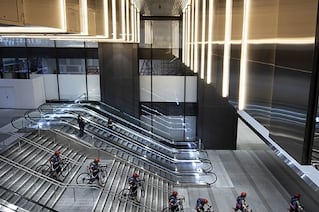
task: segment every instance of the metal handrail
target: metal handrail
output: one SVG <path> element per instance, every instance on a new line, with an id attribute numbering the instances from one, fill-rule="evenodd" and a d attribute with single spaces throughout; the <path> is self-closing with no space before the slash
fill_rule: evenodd
<path id="1" fill-rule="evenodd" d="M 100 114 L 93 111 L 89 111 L 85 110 L 82 108 L 74 108 L 70 109 L 70 107 L 63 109 L 62 115 L 63 113 L 68 114 L 79 115 L 74 111 L 84 112 L 89 114 L 93 116 L 101 119 L 105 119 L 105 117 Z M 140 137 L 141 139 L 145 139 L 152 143 L 167 149 L 167 151 L 172 151 L 172 149 L 176 151 L 174 152 L 181 152 L 181 149 L 176 149 L 166 145 L 162 143 L 157 142 L 149 139 L 151 138 L 146 136 L 142 134 L 136 134 L 136 132 L 131 130 L 132 129 L 126 128 L 125 129 L 127 132 L 128 130 L 136 136 Z M 189 152 L 194 151 L 198 151 L 195 149 L 185 149 L 183 150 Z M 122 126 L 121 124 L 117 123 L 118 128 L 119 127 Z M 170 144 L 172 144 L 171 142 Z M 40 111 L 41 113 L 41 110 Z"/>
<path id="2" fill-rule="evenodd" d="M 36 148 L 40 149 L 45 152 L 49 153 L 53 153 L 53 151 L 49 148 L 47 148 L 35 142 L 30 139 L 27 138 L 20 135 L 16 135 L 16 133 L 11 132 L 7 132 L 9 133 L 5 133 L 7 134 L 14 137 L 19 140 L 23 141 L 31 145 L 36 147 Z M 68 160 L 66 161 L 70 162 L 75 165 L 79 165 L 79 162 L 72 159 L 68 157 L 63 155 L 62 153 L 61 156 L 62 158 Z"/>
<path id="3" fill-rule="evenodd" d="M 35 204 L 40 206 L 44 208 L 54 212 L 59 212 L 55 210 L 54 209 L 42 204 L 20 194 L 16 192 L 4 187 L 1 185 L 0 184 L 0 189 L 2 189 L 6 191 L 7 192 L 12 193 L 16 196 L 20 196 L 19 197 L 24 199 Z"/>
<path id="4" fill-rule="evenodd" d="M 183 183 L 180 181 L 183 176 L 183 178 L 185 183 L 186 176 L 190 177 L 194 177 L 194 174 L 201 174 L 199 173 L 206 174 L 202 172 L 197 170 L 197 168 L 195 172 L 191 172 L 185 173 L 183 174 L 175 170 L 168 169 L 162 166 L 158 166 L 158 164 L 151 161 L 144 157 L 138 156 L 137 156 L 131 152 L 118 146 L 116 146 L 113 144 L 108 143 L 108 147 L 109 146 L 116 148 L 119 151 L 121 151 L 133 157 L 138 158 L 142 161 L 146 162 L 146 164 L 156 169 L 162 171 L 160 172 L 167 173 L 163 176 L 171 176 L 170 178 L 176 180 L 173 182 Z M 102 142 L 106 143 L 105 142 L 104 139 L 97 137 L 99 136 L 93 135 L 91 133 L 91 136 L 96 138 Z M 69 125 L 71 125 L 68 123 L 63 123 Z M 37 117 L 35 118 L 39 118 L 41 117 Z M 72 127 L 74 127 L 72 123 Z M 74 115 L 73 118 L 75 118 Z M 45 121 L 45 116 L 44 119 Z"/>

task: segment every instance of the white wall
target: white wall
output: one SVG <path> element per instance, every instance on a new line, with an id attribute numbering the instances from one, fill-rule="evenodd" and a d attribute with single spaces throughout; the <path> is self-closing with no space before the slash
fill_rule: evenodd
<path id="1" fill-rule="evenodd" d="M 59 74 L 58 76 L 59 80 L 60 98 L 62 100 L 74 100 L 83 94 L 86 93 L 86 82 L 85 75 L 67 74 Z"/>
<path id="2" fill-rule="evenodd" d="M 142 115 L 140 118 L 145 125 L 144 126 L 150 130 L 149 126 L 153 125 L 153 132 L 164 137 L 168 137 L 173 140 L 178 141 L 192 141 L 196 139 L 196 116 L 184 116 L 186 117 L 180 116 L 155 116 L 151 117 L 151 116 Z M 152 120 L 151 122 L 151 118 L 153 118 Z"/>
<path id="3" fill-rule="evenodd" d="M 153 102 L 192 102 L 197 102 L 197 76 L 186 76 L 186 89 L 184 85 L 185 81 L 184 76 L 140 76 L 140 101 L 147 102 L 151 101 L 151 90 L 153 93 Z M 152 84 L 154 89 L 151 89 L 151 80 L 153 80 Z M 185 101 L 184 100 L 184 91 L 186 92 L 185 97 Z"/>
<path id="4" fill-rule="evenodd" d="M 46 100 L 57 100 L 59 99 L 58 94 L 58 90 L 57 75 L 55 74 L 31 74 L 31 78 L 37 77 L 42 75 L 44 83 L 45 97 Z"/>
<path id="5" fill-rule="evenodd" d="M 45 103 L 45 95 L 44 88 L 43 77 L 39 76 L 31 79 L 0 79 L 0 108 L 4 108 L 27 109 L 34 109 L 41 105 L 41 104 Z"/>
<path id="6" fill-rule="evenodd" d="M 88 100 L 92 100 L 99 101 L 101 100 L 100 89 L 100 76 L 98 75 L 87 75 L 88 93 Z"/>

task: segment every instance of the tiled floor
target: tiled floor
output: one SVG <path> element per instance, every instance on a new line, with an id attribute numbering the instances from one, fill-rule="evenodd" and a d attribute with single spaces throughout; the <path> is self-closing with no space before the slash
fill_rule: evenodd
<path id="1" fill-rule="evenodd" d="M 243 191 L 248 192 L 247 201 L 253 210 L 259 212 L 282 212 L 287 211 L 290 195 L 297 192 L 301 193 L 303 203 L 308 212 L 314 212 L 318 211 L 319 205 L 319 192 L 312 189 L 291 169 L 248 127 L 243 122 L 239 120 L 238 129 L 238 150 L 234 151 L 228 150 L 208 150 L 209 158 L 214 166 L 214 171 L 218 178 L 217 182 L 209 187 L 194 186 L 186 187 L 175 187 L 179 194 L 185 196 L 185 211 L 194 211 L 194 205 L 198 197 L 204 197 L 209 199 L 209 202 L 213 204 L 215 212 L 230 212 L 235 203 L 236 196 Z M 0 110 L 0 128 L 11 121 L 11 117 L 16 117 L 24 114 L 25 110 Z M 0 141 L 6 138 L 6 134 L 0 133 Z"/>

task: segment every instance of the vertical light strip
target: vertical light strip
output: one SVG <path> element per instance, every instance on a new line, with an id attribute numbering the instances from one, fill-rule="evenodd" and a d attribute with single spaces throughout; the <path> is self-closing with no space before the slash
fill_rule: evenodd
<path id="1" fill-rule="evenodd" d="M 126 34 L 127 32 L 126 40 L 129 41 L 130 39 L 130 11 L 129 13 L 130 9 L 130 5 L 129 0 L 126 0 Z"/>
<path id="2" fill-rule="evenodd" d="M 65 0 L 60 0 L 60 17 L 61 25 L 61 29 L 66 32 L 67 30 L 67 24 L 66 9 L 66 4 Z"/>
<path id="3" fill-rule="evenodd" d="M 134 20 L 135 26 L 135 43 L 136 41 L 137 43 L 138 37 L 137 33 L 138 35 L 137 30 L 138 32 L 137 27 L 137 9 L 135 5 L 134 10 L 134 16 L 135 22 Z"/>
<path id="4" fill-rule="evenodd" d="M 206 33 L 206 0 L 203 0 L 202 3 L 202 36 L 201 43 L 202 41 L 201 50 L 201 69 L 200 78 L 203 79 L 204 79 L 205 71 L 205 51 Z"/>
<path id="5" fill-rule="evenodd" d="M 244 0 L 244 7 L 243 22 L 242 39 L 241 52 L 240 71 L 239 91 L 239 98 L 238 109 L 242 111 L 245 107 L 246 97 L 246 90 L 247 70 L 247 62 L 248 42 L 247 44 L 248 39 L 249 21 L 250 0 Z"/>
<path id="6" fill-rule="evenodd" d="M 140 12 L 141 11 L 137 10 L 137 41 L 139 44 L 140 40 Z"/>
<path id="7" fill-rule="evenodd" d="M 145 28 L 145 33 L 144 31 L 145 36 L 144 34 L 145 40 L 145 44 L 151 44 L 151 20 L 145 20 L 144 22 Z"/>
<path id="8" fill-rule="evenodd" d="M 213 18 L 214 0 L 210 0 L 209 3 L 209 15 L 208 38 L 208 45 L 207 62 L 207 78 L 206 80 L 207 84 L 210 84 L 211 82 L 212 57 L 212 50 L 213 28 Z"/>
<path id="9" fill-rule="evenodd" d="M 104 20 L 104 36 L 105 34 L 106 38 L 109 38 L 109 19 L 108 14 L 109 16 L 108 11 L 108 0 L 103 0 L 103 4 Z"/>
<path id="10" fill-rule="evenodd" d="M 223 78 L 222 91 L 222 95 L 223 97 L 227 97 L 229 94 L 229 75 L 230 69 L 229 71 L 230 57 L 231 32 L 232 22 L 232 0 L 226 0 L 225 22 L 225 29 L 224 46 L 224 50 L 223 69 Z"/>
<path id="11" fill-rule="evenodd" d="M 131 9 L 130 13 L 131 11 L 131 32 L 132 36 L 131 41 L 134 42 L 135 38 L 135 33 L 134 28 L 135 30 L 134 25 L 134 19 L 135 21 L 134 16 L 134 10 L 132 2 L 130 7 Z"/>
<path id="12" fill-rule="evenodd" d="M 88 15 L 87 0 L 82 0 L 80 1 L 81 13 L 81 34 L 87 35 L 88 33 Z"/>
<path id="13" fill-rule="evenodd" d="M 121 38 L 123 40 L 125 40 L 126 35 L 125 26 L 126 21 L 125 16 L 125 0 L 121 0 L 121 19 L 122 27 L 121 32 L 122 30 L 121 35 L 122 33 Z"/>
<path id="14" fill-rule="evenodd" d="M 198 27 L 199 23 L 199 0 L 195 0 L 195 30 L 194 34 L 195 32 L 194 39 L 194 73 L 197 73 L 198 71 L 198 31 L 199 25 Z"/>
<path id="15" fill-rule="evenodd" d="M 190 66 L 191 70 L 194 70 L 194 32 L 195 26 L 194 28 L 195 17 L 194 12 L 195 14 L 195 5 L 194 0 L 192 0 L 191 3 L 191 27 L 190 34 L 191 32 L 190 39 Z"/>
<path id="16" fill-rule="evenodd" d="M 187 10 L 188 15 L 187 13 L 187 20 L 188 18 L 187 23 L 187 53 L 186 64 L 189 68 L 190 64 L 190 52 L 191 38 L 190 34 L 191 30 L 191 8 L 189 4 Z"/>
<path id="17" fill-rule="evenodd" d="M 185 63 L 185 39 L 186 31 L 185 33 L 186 18 L 185 9 L 182 14 L 183 14 L 182 27 L 182 62 Z"/>
<path id="18" fill-rule="evenodd" d="M 115 39 L 117 38 L 117 26 L 116 15 L 117 17 L 116 10 L 116 0 L 112 0 L 112 32 L 113 30 L 112 34 L 112 38 Z"/>

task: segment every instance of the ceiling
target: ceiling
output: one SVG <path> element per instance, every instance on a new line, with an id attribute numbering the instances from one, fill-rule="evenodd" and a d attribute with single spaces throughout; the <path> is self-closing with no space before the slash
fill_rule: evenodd
<path id="1" fill-rule="evenodd" d="M 186 5 L 189 0 L 133 0 L 138 8 L 140 9 L 140 14 L 143 16 L 179 16 L 182 14 L 182 10 Z"/>

